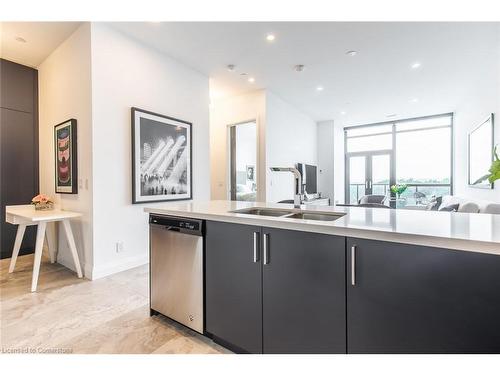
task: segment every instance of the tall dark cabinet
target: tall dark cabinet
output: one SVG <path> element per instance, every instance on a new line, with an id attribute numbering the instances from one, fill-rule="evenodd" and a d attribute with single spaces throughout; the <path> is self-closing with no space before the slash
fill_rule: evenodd
<path id="1" fill-rule="evenodd" d="M 17 228 L 13 225 L 5 223 L 5 205 L 25 204 L 29 203 L 32 197 L 39 192 L 38 141 L 38 73 L 36 69 L 21 65 L 4 59 L 0 59 L 0 191 L 1 216 L 0 231 L 0 258 L 10 258 Z M 35 227 L 27 227 L 21 247 L 20 254 L 25 254 L 33 252 L 35 240 Z"/>

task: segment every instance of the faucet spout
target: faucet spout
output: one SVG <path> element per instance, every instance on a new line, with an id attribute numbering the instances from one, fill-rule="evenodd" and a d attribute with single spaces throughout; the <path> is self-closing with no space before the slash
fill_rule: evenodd
<path id="1" fill-rule="evenodd" d="M 302 177 L 300 173 L 297 168 L 291 167 L 270 167 L 271 171 L 280 172 L 291 172 L 294 176 L 294 208 L 298 208 L 300 209 L 303 202 L 304 197 L 303 192 Z"/>

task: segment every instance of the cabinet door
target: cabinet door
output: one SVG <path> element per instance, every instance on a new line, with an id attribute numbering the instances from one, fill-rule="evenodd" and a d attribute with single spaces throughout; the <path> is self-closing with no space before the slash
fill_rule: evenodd
<path id="1" fill-rule="evenodd" d="M 257 251 L 261 227 L 207 221 L 206 227 L 206 331 L 218 341 L 234 350 L 243 352 L 262 353 L 262 301 L 261 286 L 262 284 L 260 255 L 254 260 L 254 233 L 256 233 Z"/>
<path id="2" fill-rule="evenodd" d="M 263 353 L 346 353 L 345 300 L 345 238 L 327 235 L 277 229 L 263 228 L 263 241 L 266 240 L 267 256 L 263 258 Z"/>
<path id="3" fill-rule="evenodd" d="M 500 353 L 500 256 L 419 246 L 348 238 L 348 256 L 347 319 L 348 335 L 347 340 L 349 353 Z M 354 280 L 351 280 L 352 248 L 355 245 Z"/>
<path id="4" fill-rule="evenodd" d="M 38 70 L 3 59 L 0 59 L 0 75 L 2 84 L 0 86 L 0 107 L 4 108 L 38 115 L 36 107 L 38 99 Z M 32 121 L 31 126 L 34 126 Z"/>
<path id="5" fill-rule="evenodd" d="M 18 227 L 5 222 L 5 205 L 28 204 L 38 192 L 38 151 L 36 135 L 33 128 L 33 114 L 8 109 L 0 108 L 0 202 L 1 206 L 0 219 L 0 230 L 1 234 L 0 247 L 0 259 L 11 257 L 15 238 Z M 32 253 L 34 249 L 36 226 L 28 226 L 25 231 L 20 251 L 21 255 Z"/>

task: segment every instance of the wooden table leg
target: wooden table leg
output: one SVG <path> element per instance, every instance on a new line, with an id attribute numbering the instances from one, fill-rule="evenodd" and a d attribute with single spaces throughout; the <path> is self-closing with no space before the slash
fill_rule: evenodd
<path id="1" fill-rule="evenodd" d="M 66 235 L 71 252 L 77 273 L 79 278 L 82 278 L 82 273 L 80 264 L 73 235 L 71 227 L 71 225 L 68 219 L 63 219 L 65 220 L 62 220 L 63 225 Z"/>
<path id="2" fill-rule="evenodd" d="M 12 273 L 14 270 L 15 266 L 20 249 L 24 235 L 26 227 L 26 225 L 20 224 L 18 227 L 14 245 L 10 264 L 8 273 Z"/>
<path id="3" fill-rule="evenodd" d="M 34 260 L 33 271 L 31 291 L 34 292 L 36 291 L 42 254 L 45 232 L 47 223 L 42 221 L 38 225 L 36 239 L 35 251 Z"/>

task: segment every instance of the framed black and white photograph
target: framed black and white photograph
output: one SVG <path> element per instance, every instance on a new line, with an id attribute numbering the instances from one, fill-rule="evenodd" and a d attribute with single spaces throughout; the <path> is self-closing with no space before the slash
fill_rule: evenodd
<path id="1" fill-rule="evenodd" d="M 132 185 L 132 203 L 171 201 L 192 199 L 192 123 L 137 108 L 131 108 L 132 136 Z"/>
<path id="2" fill-rule="evenodd" d="M 488 175 L 488 171 L 494 159 L 493 148 L 494 150 L 494 115 L 491 114 L 469 133 L 468 142 L 468 171 L 469 187 L 492 189 L 493 185 L 483 176 Z"/>

